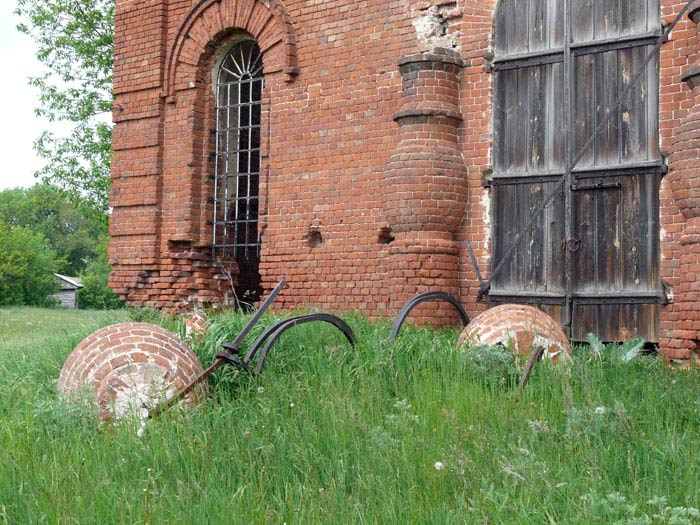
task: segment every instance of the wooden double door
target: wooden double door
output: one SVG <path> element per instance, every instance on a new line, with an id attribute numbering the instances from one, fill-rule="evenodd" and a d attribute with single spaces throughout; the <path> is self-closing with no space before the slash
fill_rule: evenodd
<path id="1" fill-rule="evenodd" d="M 517 302 L 536 304 L 561 320 L 574 340 L 584 340 L 590 331 L 606 342 L 641 337 L 650 342 L 658 341 L 659 306 L 665 300 L 660 278 L 659 186 L 665 170 L 658 139 L 658 54 L 654 52 L 660 29 L 658 0 L 521 0 L 502 1 L 496 10 L 494 77 L 494 150 L 492 186 L 492 272 L 489 300 L 494 303 Z"/>

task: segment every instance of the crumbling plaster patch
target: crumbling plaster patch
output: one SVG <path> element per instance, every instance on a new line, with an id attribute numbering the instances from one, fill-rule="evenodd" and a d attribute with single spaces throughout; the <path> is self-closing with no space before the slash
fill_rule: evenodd
<path id="1" fill-rule="evenodd" d="M 411 9 L 412 22 L 415 29 L 419 47 L 422 52 L 429 52 L 439 48 L 460 49 L 460 31 L 455 29 L 458 25 L 455 21 L 462 16 L 462 11 L 455 1 L 441 2 L 412 2 Z"/>

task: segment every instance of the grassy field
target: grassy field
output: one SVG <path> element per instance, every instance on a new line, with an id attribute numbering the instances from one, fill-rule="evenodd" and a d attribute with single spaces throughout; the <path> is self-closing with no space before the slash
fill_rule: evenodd
<path id="1" fill-rule="evenodd" d="M 582 348 L 568 369 L 539 364 L 523 392 L 513 386 L 509 366 L 476 360 L 454 350 L 457 333 L 406 329 L 393 348 L 385 342 L 390 327 L 349 318 L 361 344 L 353 351 L 333 329 L 311 325 L 290 330 L 273 349 L 262 375 L 254 379 L 224 368 L 213 378 L 210 399 L 194 411 L 174 410 L 149 423 L 140 437 L 135 424 L 99 425 L 88 410 L 61 404 L 54 388 L 65 357 L 81 339 L 99 327 L 145 314 L 125 311 L 104 313 L 0 308 L 0 523 L 157 524 L 273 523 L 277 524 L 604 523 L 700 523 L 700 378 L 696 371 L 671 372 L 655 357 L 640 357 L 626 364 L 610 346 L 601 360 Z M 209 335 L 193 348 L 207 366 L 223 340 L 232 339 L 246 319 L 235 314 L 217 318 Z M 178 321 L 154 318 L 176 332 L 182 328 Z M 258 330 L 274 320 L 266 316 Z"/>

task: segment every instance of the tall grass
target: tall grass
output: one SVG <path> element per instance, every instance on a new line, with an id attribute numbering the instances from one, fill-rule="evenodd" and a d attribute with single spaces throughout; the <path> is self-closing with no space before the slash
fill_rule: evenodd
<path id="1" fill-rule="evenodd" d="M 272 350 L 261 376 L 251 377 L 226 368 L 211 380 L 210 398 L 195 410 L 171 410 L 149 424 L 140 438 L 133 424 L 100 426 L 87 408 L 68 407 L 58 402 L 54 386 L 65 357 L 80 339 L 100 326 L 123 319 L 126 314 L 12 309 L 0 311 L 0 523 L 296 523 L 300 524 L 379 523 L 700 523 L 695 509 L 700 507 L 700 459 L 695 441 L 700 425 L 700 382 L 696 371 L 670 372 L 656 357 L 642 357 L 624 364 L 610 348 L 600 360 L 578 348 L 576 361 L 567 368 L 538 365 L 523 392 L 507 381 L 495 381 L 454 348 L 458 333 L 406 329 L 393 347 L 386 344 L 389 326 L 348 318 L 359 339 L 355 350 L 330 326 L 308 325 L 289 330 Z M 216 319 L 208 335 L 192 346 L 207 366 L 224 340 L 233 338 L 246 319 L 228 313 Z M 182 329 L 176 321 L 165 322 L 172 330 Z M 274 321 L 266 316 L 258 330 Z"/>

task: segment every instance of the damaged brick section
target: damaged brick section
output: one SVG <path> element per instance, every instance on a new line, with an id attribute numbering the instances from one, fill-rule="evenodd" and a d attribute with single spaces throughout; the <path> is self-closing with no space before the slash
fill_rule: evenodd
<path id="1" fill-rule="evenodd" d="M 514 304 L 503 304 L 490 309 L 482 313 L 471 321 L 461 334 L 458 344 L 459 349 L 466 343 L 485 345 L 500 345 L 513 350 L 516 354 L 528 355 L 538 346 L 544 347 L 545 355 L 554 362 L 558 361 L 560 356 L 565 359 L 573 355 L 567 339 L 560 325 L 545 313 L 531 306 Z"/>
<path id="2" fill-rule="evenodd" d="M 60 374 L 57 387 L 59 392 L 70 395 L 86 388 L 95 396 L 103 419 L 120 418 L 130 414 L 144 418 L 161 401 L 168 399 L 202 373 L 202 367 L 194 353 L 174 334 L 158 326 L 145 323 L 119 323 L 94 332 L 78 344 L 68 358 Z M 183 401 L 188 405 L 193 404 L 203 396 L 202 387 L 198 387 Z"/>
<path id="3" fill-rule="evenodd" d="M 411 7 L 412 23 L 416 31 L 417 39 L 421 52 L 428 52 L 438 48 L 459 48 L 460 32 L 455 29 L 462 14 L 455 1 L 430 2 L 422 1 L 414 1 Z"/>

